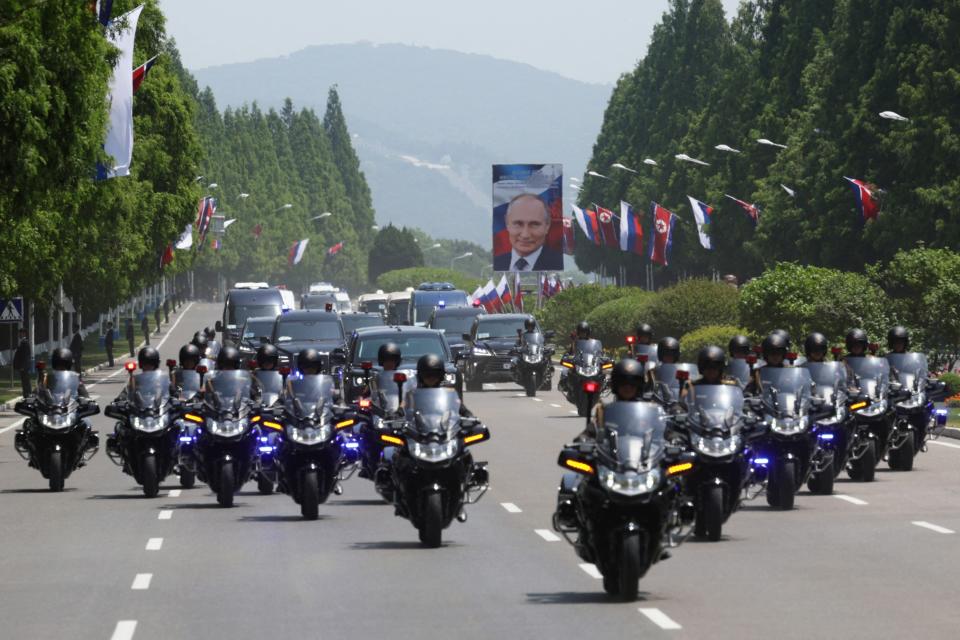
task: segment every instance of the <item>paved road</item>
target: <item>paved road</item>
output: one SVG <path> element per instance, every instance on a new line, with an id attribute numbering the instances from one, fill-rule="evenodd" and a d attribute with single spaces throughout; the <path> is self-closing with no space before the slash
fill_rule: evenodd
<path id="1" fill-rule="evenodd" d="M 881 473 L 872 485 L 838 482 L 835 497 L 801 495 L 793 512 L 769 512 L 761 501 L 733 516 L 720 543 L 688 543 L 651 571 L 641 584 L 643 600 L 635 604 L 610 603 L 589 568 L 581 567 L 571 548 L 551 534 L 550 521 L 560 469 L 555 464 L 558 448 L 581 428 L 581 421 L 555 391 L 530 400 L 510 385 L 467 394 L 467 405 L 490 425 L 494 439 L 476 448 L 476 457 L 489 460 L 493 490 L 469 511 L 469 521 L 447 529 L 443 549 L 421 549 L 414 529 L 376 496 L 369 482 L 355 477 L 345 484 L 345 493 L 321 507 L 321 520 L 304 523 L 294 502 L 285 495 L 261 496 L 248 484 L 232 510 L 220 509 L 206 486 L 180 492 L 172 477 L 158 499 L 144 500 L 138 487 L 101 453 L 67 481 L 68 491 L 50 495 L 40 474 L 27 468 L 12 449 L 12 430 L 0 433 L 0 536 L 6 547 L 0 559 L 0 637 L 121 639 L 310 637 L 535 638 L 738 638 L 957 638 L 960 609 L 941 603 L 955 591 L 960 567 L 955 537 L 960 528 L 960 443 L 933 444 L 910 474 Z M 197 327 L 214 323 L 219 307 L 194 304 L 161 347 L 162 358 L 172 357 Z M 90 378 L 103 404 L 116 394 L 124 375 L 107 371 Z M 102 434 L 113 427 L 100 415 L 95 421 Z M 0 431 L 14 418 L 0 416 Z"/>

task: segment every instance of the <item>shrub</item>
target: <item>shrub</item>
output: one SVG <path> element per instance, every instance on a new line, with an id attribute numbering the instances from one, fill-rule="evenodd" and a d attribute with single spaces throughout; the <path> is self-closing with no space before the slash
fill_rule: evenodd
<path id="1" fill-rule="evenodd" d="M 946 383 L 947 392 L 950 397 L 960 394 L 960 375 L 950 372 L 941 374 L 938 379 Z"/>
<path id="2" fill-rule="evenodd" d="M 549 300 L 536 314 L 544 329 L 556 331 L 559 344 L 563 342 L 565 337 L 574 329 L 577 322 L 586 319 L 587 315 L 603 303 L 620 298 L 631 296 L 643 291 L 639 288 L 627 287 L 606 287 L 599 285 L 592 284 L 566 289 Z"/>
<path id="3" fill-rule="evenodd" d="M 637 324 L 648 319 L 650 307 L 656 296 L 652 293 L 643 291 L 636 291 L 627 296 L 604 302 L 588 313 L 586 320 L 590 323 L 594 337 L 601 340 L 607 349 L 615 349 L 625 344 L 624 337 L 633 333 Z"/>
<path id="4" fill-rule="evenodd" d="M 470 294 L 477 288 L 478 281 L 459 272 L 448 269 L 436 268 L 415 267 L 385 272 L 377 278 L 376 287 L 386 292 L 401 291 L 408 287 L 415 287 L 424 282 L 448 282 Z"/>
<path id="5" fill-rule="evenodd" d="M 699 328 L 711 325 L 736 325 L 738 321 L 738 291 L 729 285 L 704 279 L 690 279 L 660 291 L 650 308 L 649 322 L 652 326 L 657 338 L 668 336 L 679 337 Z"/>
<path id="6" fill-rule="evenodd" d="M 750 336 L 750 332 L 746 329 L 731 325 L 708 325 L 695 330 L 680 337 L 681 355 L 681 360 L 685 362 L 695 362 L 700 349 L 708 345 L 717 345 L 726 350 L 730 340 L 734 335 L 741 334 Z"/>

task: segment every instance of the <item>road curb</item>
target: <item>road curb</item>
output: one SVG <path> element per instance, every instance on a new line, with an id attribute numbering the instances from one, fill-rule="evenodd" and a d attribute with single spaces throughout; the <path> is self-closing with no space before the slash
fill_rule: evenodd
<path id="1" fill-rule="evenodd" d="M 955 428 L 949 427 L 944 429 L 942 436 L 948 438 L 960 440 L 960 428 Z"/>

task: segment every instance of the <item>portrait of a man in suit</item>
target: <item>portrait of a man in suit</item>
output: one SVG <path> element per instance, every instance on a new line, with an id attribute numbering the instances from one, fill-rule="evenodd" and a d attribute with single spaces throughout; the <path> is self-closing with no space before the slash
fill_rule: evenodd
<path id="1" fill-rule="evenodd" d="M 509 238 L 510 252 L 494 256 L 494 271 L 544 271 L 563 270 L 563 255 L 561 251 L 548 245 L 547 241 L 552 221 L 549 207 L 538 195 L 528 193 L 515 196 L 510 202 L 504 215 L 504 221 Z"/>

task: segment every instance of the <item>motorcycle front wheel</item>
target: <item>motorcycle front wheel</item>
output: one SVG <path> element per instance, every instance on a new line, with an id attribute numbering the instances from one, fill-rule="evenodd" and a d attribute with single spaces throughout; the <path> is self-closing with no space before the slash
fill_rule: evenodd
<path id="1" fill-rule="evenodd" d="M 55 492 L 63 491 L 64 487 L 64 471 L 61 451 L 50 451 L 47 463 L 49 487 L 50 491 Z"/>
<path id="2" fill-rule="evenodd" d="M 234 498 L 234 474 L 232 461 L 226 461 L 221 464 L 219 484 L 217 494 L 217 500 L 220 505 L 228 508 L 233 506 Z"/>
<path id="3" fill-rule="evenodd" d="M 641 571 L 641 548 L 639 532 L 625 534 L 621 541 L 619 576 L 619 595 L 621 600 L 631 602 L 636 600 L 639 592 L 639 582 Z"/>
<path id="4" fill-rule="evenodd" d="M 309 470 L 304 473 L 301 487 L 300 498 L 301 514 L 304 519 L 309 520 L 316 520 L 319 515 L 319 495 L 318 478 L 316 470 Z"/>
<path id="5" fill-rule="evenodd" d="M 148 498 L 153 498 L 157 496 L 159 492 L 159 480 L 157 468 L 157 461 L 155 456 L 149 454 L 144 456 L 141 462 L 141 470 L 142 488 L 144 496 Z"/>
<path id="6" fill-rule="evenodd" d="M 425 546 L 429 548 L 436 548 L 441 546 L 442 538 L 442 526 L 443 512 L 442 495 L 438 492 L 434 492 L 427 495 L 424 501 L 423 514 L 423 522 L 419 532 L 420 541 Z"/>
<path id="7" fill-rule="evenodd" d="M 712 485 L 705 492 L 702 506 L 697 515 L 696 530 L 697 536 L 713 541 L 719 541 L 722 533 L 723 513 L 723 490 L 722 486 Z"/>
<path id="8" fill-rule="evenodd" d="M 776 509 L 787 510 L 793 509 L 794 501 L 796 475 L 794 460 L 778 461 L 772 471 L 768 484 L 766 494 L 768 505 Z"/>

